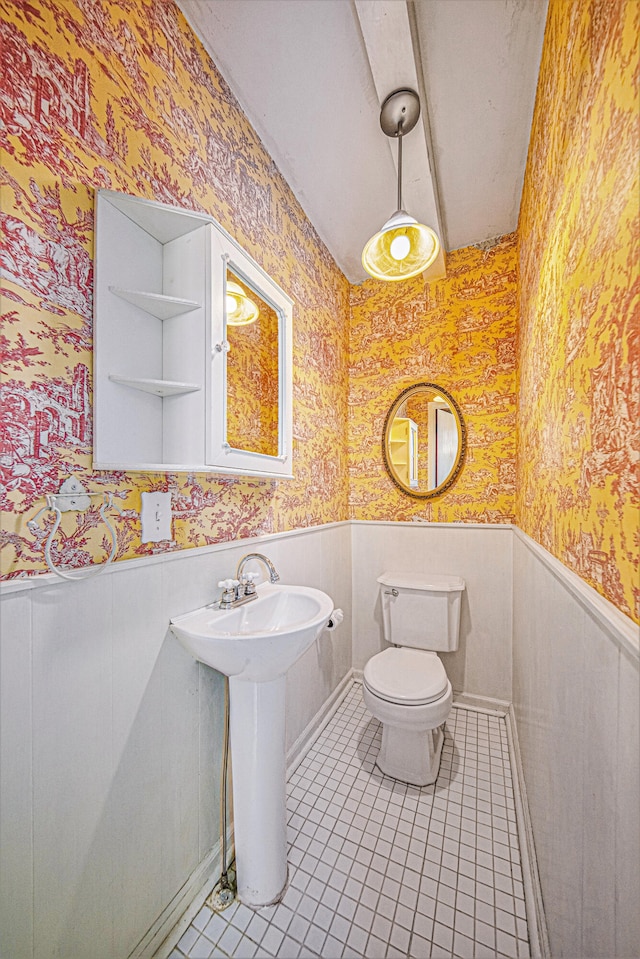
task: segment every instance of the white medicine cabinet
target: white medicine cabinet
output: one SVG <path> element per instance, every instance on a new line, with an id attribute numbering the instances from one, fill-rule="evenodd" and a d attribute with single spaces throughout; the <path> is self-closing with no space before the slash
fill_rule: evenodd
<path id="1" fill-rule="evenodd" d="M 210 216 L 102 189 L 96 195 L 96 227 L 94 313 L 94 468 L 134 471 L 213 471 L 243 475 L 290 478 L 292 465 L 292 301 Z"/>

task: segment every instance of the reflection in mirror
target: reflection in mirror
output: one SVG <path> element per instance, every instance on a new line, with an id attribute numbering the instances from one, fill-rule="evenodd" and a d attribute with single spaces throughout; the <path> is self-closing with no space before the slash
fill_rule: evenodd
<path id="1" fill-rule="evenodd" d="M 232 448 L 273 456 L 279 456 L 279 316 L 275 309 L 260 296 L 247 282 L 227 268 L 226 283 L 226 339 L 229 347 L 226 356 L 226 441 Z"/>
<path id="2" fill-rule="evenodd" d="M 419 383 L 403 391 L 393 404 L 386 418 L 383 439 L 383 452 L 385 465 L 394 483 L 405 492 L 417 498 L 429 498 L 439 495 L 455 481 L 461 468 L 466 448 L 466 430 L 459 408 L 451 395 L 441 387 L 430 383 Z"/>

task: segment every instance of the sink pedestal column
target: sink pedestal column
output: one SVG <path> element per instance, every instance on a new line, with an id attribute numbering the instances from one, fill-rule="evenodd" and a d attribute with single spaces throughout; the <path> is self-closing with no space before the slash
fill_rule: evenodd
<path id="1" fill-rule="evenodd" d="M 284 890 L 287 878 L 285 709 L 286 676 L 260 683 L 246 681 L 232 676 L 229 680 L 230 708 L 230 735 L 232 766 L 234 834 L 239 901 L 251 906 L 267 905 L 277 901 Z"/>

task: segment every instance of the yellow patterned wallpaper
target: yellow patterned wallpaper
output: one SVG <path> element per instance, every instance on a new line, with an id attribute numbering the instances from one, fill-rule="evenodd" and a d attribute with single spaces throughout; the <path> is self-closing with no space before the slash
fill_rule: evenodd
<path id="1" fill-rule="evenodd" d="M 520 255 L 520 301 L 517 496 L 517 520 L 521 528 L 624 612 L 638 620 L 640 595 L 638 582 L 640 419 L 638 388 L 640 316 L 639 281 L 639 72 L 640 4 L 632 0 L 551 0 L 519 223 Z"/>
<path id="2" fill-rule="evenodd" d="M 449 253 L 447 278 L 427 285 L 421 277 L 392 287 L 372 281 L 350 289 L 208 57 L 175 6 L 150 0 L 0 0 L 0 32 L 5 70 L 0 98 L 1 354 L 0 466 L 2 575 L 8 577 L 44 571 L 43 538 L 25 524 L 71 472 L 92 489 L 112 489 L 125 516 L 117 521 L 119 554 L 123 558 L 345 519 L 411 519 L 507 522 L 513 520 L 624 611 L 637 615 L 638 324 L 637 237 L 638 2 L 618 0 L 552 0 L 519 231 L 488 251 L 469 248 Z M 91 390 L 92 356 L 93 206 L 96 187 L 106 187 L 212 214 L 294 299 L 294 480 L 277 482 L 202 474 L 93 473 Z M 439 499 L 420 502 L 398 492 L 383 468 L 381 441 L 385 414 L 400 390 L 421 379 L 441 383 L 459 403 L 468 428 L 468 457 L 456 484 Z M 80 566 L 104 555 L 103 535 L 94 514 L 67 516 L 53 555 L 57 562 Z M 140 492 L 153 489 L 172 491 L 174 543 L 140 544 Z M 518 251 L 521 271 L 517 466 L 515 360 Z"/>
<path id="3" fill-rule="evenodd" d="M 0 40 L 3 52 L 3 87 L 0 99 L 2 258 L 2 423 L 0 427 L 0 487 L 2 498 L 2 573 L 9 577 L 43 571 L 43 529 L 34 535 L 25 524 L 70 473 L 76 474 L 87 488 L 112 490 L 124 516 L 116 521 L 120 559 L 339 520 L 347 518 L 347 379 L 349 287 L 209 58 L 174 4 L 155 0 L 0 0 Z M 91 391 L 94 188 L 105 187 L 212 214 L 294 300 L 294 480 L 277 482 L 206 474 L 93 473 Z M 104 529 L 93 511 L 86 514 L 66 514 L 52 554 L 55 562 L 78 567 L 105 556 Z M 172 492 L 174 544 L 140 544 L 140 492 L 165 489 Z"/>
<path id="4" fill-rule="evenodd" d="M 508 235 L 487 252 L 470 246 L 447 254 L 447 277 L 428 283 L 421 276 L 400 284 L 387 284 L 372 280 L 351 290 L 351 327 L 349 408 L 350 506 L 352 518 L 371 520 L 407 520 L 417 516 L 432 521 L 456 521 L 509 523 L 514 519 L 515 471 L 515 347 L 517 291 L 517 252 L 515 235 Z M 421 381 L 433 382 L 447 389 L 459 405 L 467 427 L 468 449 L 465 464 L 455 484 L 437 499 L 415 500 L 396 488 L 384 468 L 381 449 L 385 416 L 402 389 Z"/>

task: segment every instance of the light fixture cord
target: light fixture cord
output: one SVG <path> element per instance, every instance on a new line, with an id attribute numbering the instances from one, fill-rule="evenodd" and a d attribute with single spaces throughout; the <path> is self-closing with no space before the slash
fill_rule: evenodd
<path id="1" fill-rule="evenodd" d="M 403 123 L 403 119 L 400 119 L 398 126 L 398 184 L 397 207 L 398 211 L 403 210 L 402 201 L 402 146 L 403 134 L 402 129 Z"/>

